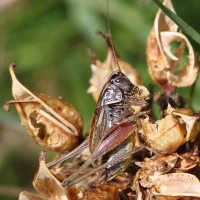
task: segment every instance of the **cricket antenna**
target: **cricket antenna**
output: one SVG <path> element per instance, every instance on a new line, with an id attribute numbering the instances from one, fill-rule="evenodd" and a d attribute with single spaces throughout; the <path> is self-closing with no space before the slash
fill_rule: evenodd
<path id="1" fill-rule="evenodd" d="M 107 14 L 108 22 L 109 36 L 112 49 L 113 54 L 116 62 L 117 64 L 118 70 L 121 71 L 117 58 L 115 53 L 112 41 L 112 37 L 110 29 L 109 14 L 109 0 L 107 0 Z"/>

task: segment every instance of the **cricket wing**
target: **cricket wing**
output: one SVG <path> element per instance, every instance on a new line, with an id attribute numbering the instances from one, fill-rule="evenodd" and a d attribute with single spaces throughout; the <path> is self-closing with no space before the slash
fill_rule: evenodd
<path id="1" fill-rule="evenodd" d="M 123 123 L 119 126 L 111 133 L 106 137 L 104 139 L 95 150 L 88 161 L 85 163 L 75 172 L 62 182 L 62 185 L 65 186 L 71 186 L 78 182 L 75 181 L 73 182 L 69 182 L 72 180 L 85 169 L 93 162 L 100 157 L 105 154 L 112 150 L 118 146 L 127 138 L 132 134 L 136 127 L 136 123 L 133 121 L 129 122 Z M 83 180 L 84 179 L 79 179 L 79 181 Z M 86 176 L 85 178 L 87 178 Z"/>

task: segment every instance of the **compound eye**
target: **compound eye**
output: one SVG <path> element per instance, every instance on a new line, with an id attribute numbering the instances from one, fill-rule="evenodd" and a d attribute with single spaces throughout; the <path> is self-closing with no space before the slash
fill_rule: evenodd
<path id="1" fill-rule="evenodd" d="M 119 72 L 117 71 L 116 71 L 112 73 L 108 79 L 108 81 L 109 81 L 113 80 L 119 76 Z"/>
<path id="2" fill-rule="evenodd" d="M 114 74 L 111 78 L 112 79 L 114 79 L 118 77 L 120 75 L 118 73 Z"/>

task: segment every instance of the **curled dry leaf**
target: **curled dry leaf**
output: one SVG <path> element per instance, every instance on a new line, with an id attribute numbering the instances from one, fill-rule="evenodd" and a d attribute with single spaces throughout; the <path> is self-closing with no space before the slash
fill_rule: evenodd
<path id="1" fill-rule="evenodd" d="M 160 8 L 155 18 L 154 25 L 149 35 L 147 42 L 146 54 L 147 56 L 148 69 L 151 77 L 162 89 L 165 94 L 168 91 L 173 91 L 177 87 L 185 87 L 193 84 L 197 78 L 199 67 L 197 59 L 196 54 L 189 41 L 182 33 L 178 32 L 178 26 L 167 16 L 163 13 Z M 186 45 L 189 51 L 188 57 L 189 61 L 182 70 L 178 71 L 178 75 L 175 75 L 175 71 L 179 64 L 181 57 L 185 51 L 185 47 Z M 173 54 L 170 49 L 170 44 L 175 41 L 181 42 L 175 53 Z M 167 7 L 172 11 L 175 12 L 171 2 L 171 0 L 164 0 L 163 4 Z M 167 58 L 168 55 L 169 61 Z"/>
<path id="2" fill-rule="evenodd" d="M 35 93 L 31 92 L 18 81 L 15 74 L 13 69 L 16 64 L 10 64 L 10 71 L 13 83 L 12 84 L 12 92 L 15 100 L 6 102 L 4 109 L 8 110 L 10 103 L 14 105 L 20 117 L 22 123 L 25 127 L 28 132 L 38 144 L 53 151 L 57 151 L 61 152 L 74 149 L 75 147 L 79 145 L 79 140 L 82 136 L 83 124 L 83 119 L 79 112 L 70 104 L 66 102 L 60 98 L 52 98 L 43 94 Z"/>
<path id="3" fill-rule="evenodd" d="M 100 35 L 106 40 L 108 47 L 107 57 L 106 59 L 103 63 L 97 59 L 95 54 L 91 52 L 90 53 L 91 58 L 93 64 L 91 65 L 92 73 L 92 77 L 89 81 L 91 85 L 87 92 L 92 94 L 95 101 L 97 101 L 99 97 L 101 91 L 108 78 L 113 71 L 118 70 L 118 66 L 117 66 L 115 58 L 113 55 L 112 44 L 111 46 L 110 38 L 105 36 L 99 31 L 96 33 Z M 127 76 L 134 85 L 142 85 L 142 83 L 141 78 L 139 74 L 131 65 L 124 61 L 120 61 L 119 57 L 116 52 L 117 61 L 119 59 L 120 62 L 118 62 L 122 72 Z M 139 88 L 144 90 L 143 91 L 142 95 L 148 95 L 145 93 L 149 91 L 144 87 Z M 138 107 L 137 110 L 139 110 Z"/>
<path id="4" fill-rule="evenodd" d="M 167 114 L 164 118 L 156 122 L 151 121 L 148 117 L 146 119 L 142 119 L 138 120 L 138 124 L 139 128 L 138 129 L 142 136 L 149 145 L 156 149 L 160 150 L 164 152 L 171 153 L 175 152 L 176 149 L 188 141 L 191 140 L 196 137 L 200 129 L 200 127 L 198 123 L 197 122 L 197 117 L 195 116 L 190 108 L 186 108 L 174 109 L 169 105 L 168 107 Z"/>
<path id="5" fill-rule="evenodd" d="M 99 185 L 101 186 L 91 189 L 89 189 L 85 190 L 84 194 L 83 195 L 83 200 L 109 200 L 107 199 L 112 200 L 120 200 L 120 198 L 118 194 L 118 188 L 114 185 L 107 185 L 103 184 L 105 185 Z"/>

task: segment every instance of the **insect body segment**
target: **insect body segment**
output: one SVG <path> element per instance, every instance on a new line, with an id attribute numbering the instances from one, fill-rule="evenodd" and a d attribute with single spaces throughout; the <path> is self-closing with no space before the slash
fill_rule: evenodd
<path id="1" fill-rule="evenodd" d="M 129 165 L 132 159 L 132 156 L 134 155 L 130 155 L 121 160 L 113 165 L 107 165 L 109 166 L 99 172 L 99 177 L 95 184 L 96 185 L 103 183 L 112 179 L 117 176 L 126 169 Z M 107 163 L 113 160 L 118 156 L 124 155 L 126 153 L 133 149 L 135 141 L 134 134 L 132 134 L 128 137 L 122 142 L 119 146 L 115 148 L 111 151 L 103 156 L 102 161 L 101 159 L 102 163 Z"/>

